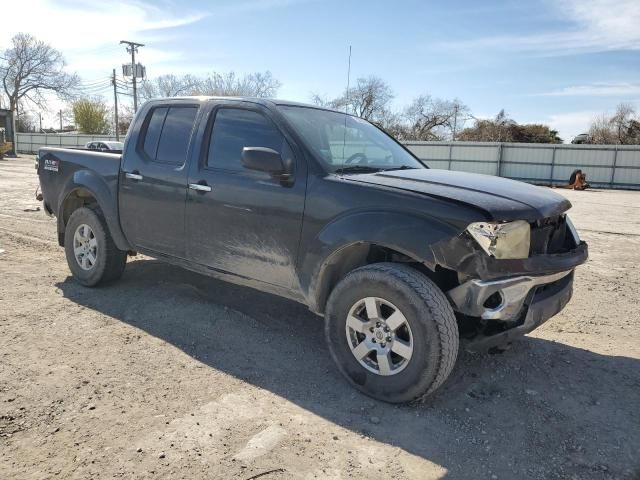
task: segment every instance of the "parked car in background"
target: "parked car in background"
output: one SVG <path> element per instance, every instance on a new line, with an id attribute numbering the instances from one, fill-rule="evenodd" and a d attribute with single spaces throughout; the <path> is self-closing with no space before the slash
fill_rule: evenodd
<path id="1" fill-rule="evenodd" d="M 498 177 L 428 168 L 402 145 L 368 121 L 340 112 L 291 102 L 244 98 L 189 97 L 152 100 L 139 110 L 133 122 L 122 155 L 48 147 L 40 148 L 37 168 L 46 212 L 57 217 L 58 243 L 65 248 L 68 265 L 76 281 L 89 288 L 119 278 L 124 272 L 128 253 L 139 252 L 194 271 L 293 299 L 325 318 L 325 334 L 332 357 L 348 382 L 369 395 L 388 402 L 407 402 L 431 394 L 446 380 L 456 361 L 461 336 L 476 350 L 485 350 L 528 333 L 563 309 L 571 297 L 575 267 L 587 261 L 587 245 L 581 241 L 566 212 L 572 204 L 552 190 Z"/>
<path id="2" fill-rule="evenodd" d="M 85 146 L 86 149 L 99 151 L 104 152 L 121 153 L 124 147 L 124 143 L 117 141 L 91 141 L 93 142 L 88 142 Z"/>
<path id="3" fill-rule="evenodd" d="M 583 134 L 580 134 L 575 137 L 574 138 L 571 143 L 574 144 L 585 144 L 590 143 L 590 138 L 589 134 L 585 133 L 581 133 Z"/>

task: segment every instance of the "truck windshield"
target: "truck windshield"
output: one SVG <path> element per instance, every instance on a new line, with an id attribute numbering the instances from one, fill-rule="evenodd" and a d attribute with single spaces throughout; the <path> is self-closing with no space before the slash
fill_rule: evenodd
<path id="1" fill-rule="evenodd" d="M 330 172 L 359 173 L 369 173 L 373 171 L 409 168 L 426 168 L 421 163 L 389 136 L 365 120 L 341 113 L 307 107 L 289 106 L 281 106 L 280 110 L 311 149 Z"/>

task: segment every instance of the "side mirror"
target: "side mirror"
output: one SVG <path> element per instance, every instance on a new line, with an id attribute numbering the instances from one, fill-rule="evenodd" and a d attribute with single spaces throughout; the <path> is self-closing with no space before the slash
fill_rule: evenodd
<path id="1" fill-rule="evenodd" d="M 243 147 L 241 158 L 243 166 L 248 169 L 266 172 L 275 176 L 285 174 L 285 168 L 280 153 L 279 153 L 272 149 L 263 147 Z"/>

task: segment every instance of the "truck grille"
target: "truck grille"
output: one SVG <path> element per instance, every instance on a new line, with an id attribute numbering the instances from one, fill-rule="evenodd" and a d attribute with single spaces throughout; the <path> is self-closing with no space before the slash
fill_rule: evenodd
<path id="1" fill-rule="evenodd" d="M 564 215 L 544 219 L 531 224 L 530 255 L 552 254 L 565 253 L 576 247 L 573 238 L 568 229 L 566 220 Z"/>

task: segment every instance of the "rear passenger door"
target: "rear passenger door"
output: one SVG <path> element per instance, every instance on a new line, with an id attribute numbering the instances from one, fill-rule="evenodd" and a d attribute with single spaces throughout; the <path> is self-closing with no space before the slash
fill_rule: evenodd
<path id="1" fill-rule="evenodd" d="M 288 288 L 296 286 L 296 259 L 303 214 L 306 185 L 306 166 L 294 143 L 276 123 L 267 108 L 247 102 L 227 101 L 216 105 L 205 124 L 200 126 L 203 139 L 199 159 L 194 158 L 190 168 L 187 207 L 187 225 L 188 255 L 193 262 L 236 275 Z M 286 164 L 291 165 L 291 181 L 285 182 L 266 173 L 245 169 L 240 161 L 243 147 L 266 147 L 278 151 Z"/>
<path id="2" fill-rule="evenodd" d="M 199 109 L 197 105 L 186 103 L 173 102 L 167 105 L 155 104 L 148 109 L 138 135 L 137 144 L 128 147 L 123 158 L 123 166 L 120 173 L 119 206 L 121 224 L 128 239 L 137 248 L 160 254 L 185 258 L 185 229 L 184 213 L 187 184 L 187 163 L 191 149 L 191 139 L 195 126 Z"/>

